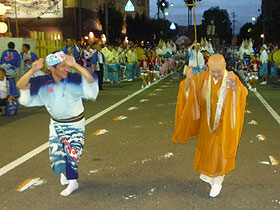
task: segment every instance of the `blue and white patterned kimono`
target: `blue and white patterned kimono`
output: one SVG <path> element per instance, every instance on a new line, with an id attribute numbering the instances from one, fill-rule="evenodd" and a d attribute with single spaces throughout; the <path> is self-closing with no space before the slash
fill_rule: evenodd
<path id="1" fill-rule="evenodd" d="M 96 99 L 99 91 L 97 78 L 94 75 L 95 83 L 88 83 L 84 77 L 77 73 L 68 73 L 68 77 L 66 79 L 62 79 L 58 86 L 51 75 L 47 75 L 31 78 L 30 83 L 30 89 L 26 90 L 20 90 L 21 96 L 20 94 L 19 102 L 23 105 L 28 107 L 37 106 L 45 106 L 47 110 L 53 118 L 60 120 L 69 119 L 80 115 L 84 110 L 82 102 L 82 98 L 87 99 Z M 77 169 L 82 152 L 84 143 L 85 121 L 84 118 L 79 121 L 75 122 L 62 123 L 51 119 L 49 127 L 49 137 L 50 145 L 49 149 L 51 166 L 55 174 L 57 174 L 66 172 L 66 176 L 68 180 L 79 178 Z"/>

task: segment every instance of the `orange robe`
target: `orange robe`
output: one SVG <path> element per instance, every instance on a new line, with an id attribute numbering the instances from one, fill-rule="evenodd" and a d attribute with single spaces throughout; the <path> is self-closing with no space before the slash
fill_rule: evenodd
<path id="1" fill-rule="evenodd" d="M 188 98 L 187 96 L 185 84 L 186 84 L 186 79 L 181 82 L 180 85 L 176 109 L 175 124 L 175 131 L 172 141 L 175 143 L 186 143 L 187 139 L 197 136 L 199 136 L 194 163 L 194 169 L 198 171 L 200 174 L 204 174 L 210 177 L 222 176 L 232 171 L 235 167 L 235 158 L 238 144 L 242 131 L 246 103 L 246 99 L 248 92 L 236 75 L 238 83 L 235 92 L 232 88 L 226 89 L 226 94 L 219 124 L 216 130 L 211 134 L 209 128 L 207 121 L 207 115 L 206 96 L 208 85 L 209 71 L 207 70 L 199 74 L 192 79 L 189 88 Z M 212 78 L 211 89 L 211 106 L 210 125 L 213 130 L 213 128 L 220 88 L 222 83 L 222 78 L 215 84 Z M 235 93 L 235 101 L 234 98 L 234 91 Z"/>

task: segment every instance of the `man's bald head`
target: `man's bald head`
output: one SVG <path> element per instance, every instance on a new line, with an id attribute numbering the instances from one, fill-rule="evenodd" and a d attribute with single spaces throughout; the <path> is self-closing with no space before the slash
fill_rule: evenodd
<path id="1" fill-rule="evenodd" d="M 223 55 L 219 54 L 214 54 L 210 56 L 208 62 L 209 70 L 212 77 L 217 80 L 221 79 L 223 75 L 224 71 L 225 69 L 226 71 L 226 63 L 224 58 Z"/>
<path id="2" fill-rule="evenodd" d="M 212 65 L 211 66 L 215 65 L 219 65 L 224 66 L 225 64 L 225 60 L 223 56 L 224 55 L 218 54 L 214 54 L 210 56 L 208 61 L 208 65 Z"/>

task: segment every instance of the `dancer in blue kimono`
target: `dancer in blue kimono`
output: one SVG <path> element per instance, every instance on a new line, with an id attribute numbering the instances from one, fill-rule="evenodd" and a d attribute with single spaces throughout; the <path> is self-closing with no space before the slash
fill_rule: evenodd
<path id="1" fill-rule="evenodd" d="M 1 67 L 5 69 L 7 78 L 13 79 L 14 82 L 17 75 L 17 69 L 20 67 L 21 63 L 21 58 L 19 54 L 15 49 L 15 43 L 13 42 L 9 42 L 8 45 L 8 50 L 3 51 L 0 62 Z"/>
<path id="2" fill-rule="evenodd" d="M 33 74 L 44 66 L 44 59 L 40 59 L 34 62 L 31 69 L 24 75 L 20 79 L 17 83 L 17 86 L 20 90 L 20 95 L 19 102 L 23 105 L 28 107 L 37 106 L 45 106 L 51 117 L 49 128 L 49 137 L 50 145 L 49 149 L 51 166 L 55 174 L 61 174 L 60 181 L 62 185 L 68 184 L 67 188 L 60 193 L 63 197 L 69 195 L 78 188 L 78 173 L 77 169 L 82 153 L 84 142 L 85 125 L 84 110 L 82 102 L 82 98 L 87 99 L 96 99 L 99 91 L 97 79 L 88 71 L 83 67 L 75 62 L 74 57 L 65 54 L 61 51 L 51 54 L 46 57 L 46 65 L 52 74 L 32 78 Z M 72 73 L 68 72 L 70 67 L 74 68 L 79 73 Z"/>

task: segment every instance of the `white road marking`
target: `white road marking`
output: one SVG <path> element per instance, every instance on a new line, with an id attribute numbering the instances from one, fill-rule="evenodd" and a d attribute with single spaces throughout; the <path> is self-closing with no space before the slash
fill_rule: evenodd
<path id="1" fill-rule="evenodd" d="M 13 161 L 0 169 L 0 176 L 1 176 L 6 173 L 30 159 L 43 151 L 49 147 L 49 142 L 47 142 L 33 150 L 19 158 Z"/>
<path id="2" fill-rule="evenodd" d="M 280 117 L 277 113 L 268 103 L 256 90 L 254 93 L 256 96 L 264 106 L 269 112 L 278 123 L 280 126 Z"/>
<path id="3" fill-rule="evenodd" d="M 22 164 L 33 157 L 42 152 L 46 149 L 49 148 L 49 142 L 46 142 L 40 146 L 24 155 L 8 164 L 0 169 L 0 176 L 4 175 L 5 174 L 18 166 Z M 104 115 L 112 110 L 117 107 L 134 97 L 148 89 L 153 86 L 159 83 L 154 82 L 147 88 L 141 89 L 128 96 L 116 103 L 107 108 L 102 111 L 91 117 L 85 121 L 85 126 Z M 160 79 L 159 81 L 160 81 L 166 78 L 172 74 L 174 73 L 171 73 L 166 76 Z"/>

